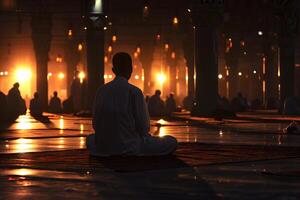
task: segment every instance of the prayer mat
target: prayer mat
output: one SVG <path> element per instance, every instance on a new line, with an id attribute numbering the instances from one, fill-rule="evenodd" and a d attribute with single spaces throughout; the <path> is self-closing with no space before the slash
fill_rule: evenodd
<path id="1" fill-rule="evenodd" d="M 170 156 L 145 157 L 129 156 L 123 157 L 119 156 L 109 157 L 94 157 L 89 155 L 87 150 L 72 150 L 49 152 L 28 153 L 14 154 L 0 154 L 0 168 L 18 168 L 25 167 L 38 169 L 85 172 L 86 171 L 95 171 L 107 169 L 122 172 L 127 172 L 151 170 L 157 170 L 208 165 L 254 161 L 255 161 L 290 158 L 300 157 L 300 147 L 268 146 L 235 145 L 221 144 L 184 143 L 180 143 L 174 155 Z"/>

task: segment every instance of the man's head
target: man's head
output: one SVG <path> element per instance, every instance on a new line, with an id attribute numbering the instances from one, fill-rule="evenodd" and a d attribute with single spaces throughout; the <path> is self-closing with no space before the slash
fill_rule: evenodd
<path id="1" fill-rule="evenodd" d="M 19 87 L 19 83 L 17 82 L 15 83 L 14 83 L 13 87 L 18 89 Z"/>
<path id="2" fill-rule="evenodd" d="M 160 96 L 161 95 L 161 91 L 160 90 L 156 90 L 155 93 L 156 96 Z"/>
<path id="3" fill-rule="evenodd" d="M 53 93 L 54 97 L 57 97 L 58 94 L 57 91 L 54 91 Z"/>
<path id="4" fill-rule="evenodd" d="M 132 71 L 132 60 L 129 54 L 124 52 L 119 52 L 113 56 L 113 61 L 112 59 L 113 65 L 113 66 L 112 70 L 116 76 L 121 76 L 127 79 L 128 80 L 130 79 Z"/>
<path id="5" fill-rule="evenodd" d="M 34 98 L 37 99 L 39 98 L 39 96 L 38 92 L 35 92 L 34 94 Z"/>

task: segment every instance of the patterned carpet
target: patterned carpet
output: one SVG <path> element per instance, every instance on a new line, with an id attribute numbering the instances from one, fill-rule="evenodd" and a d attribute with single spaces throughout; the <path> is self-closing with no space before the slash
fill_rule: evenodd
<path id="1" fill-rule="evenodd" d="M 300 157 L 300 147 L 257 146 L 237 145 L 209 144 L 191 143 L 180 143 L 177 150 L 173 156 L 151 157 L 121 157 L 99 158 L 89 156 L 87 150 L 76 150 L 49 152 L 14 154 L 4 154 L 0 155 L 0 168 L 6 168 L 25 167 L 39 169 L 86 172 L 87 171 L 100 171 L 106 169 L 108 169 L 120 172 L 129 172 L 151 170 L 157 170 L 175 168 L 198 166 L 205 165 L 238 162 L 255 161 L 273 159 L 291 158 Z"/>

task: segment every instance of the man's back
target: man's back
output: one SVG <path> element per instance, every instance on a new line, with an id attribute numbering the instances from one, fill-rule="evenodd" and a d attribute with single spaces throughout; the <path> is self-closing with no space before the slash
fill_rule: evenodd
<path id="1" fill-rule="evenodd" d="M 94 106 L 93 125 L 96 135 L 96 141 L 97 151 L 102 153 L 111 155 L 114 154 L 134 153 L 137 145 L 137 139 L 149 132 L 149 119 L 146 112 L 142 92 L 136 87 L 128 83 L 126 79 L 117 76 L 113 81 L 100 88 L 97 93 Z"/>

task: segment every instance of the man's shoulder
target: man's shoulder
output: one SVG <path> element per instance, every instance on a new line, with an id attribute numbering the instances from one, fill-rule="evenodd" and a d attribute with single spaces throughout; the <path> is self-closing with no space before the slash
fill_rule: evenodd
<path id="1" fill-rule="evenodd" d="M 143 96 L 143 93 L 141 89 L 129 83 L 128 84 L 130 89 L 134 94 L 141 95 L 142 94 Z"/>

